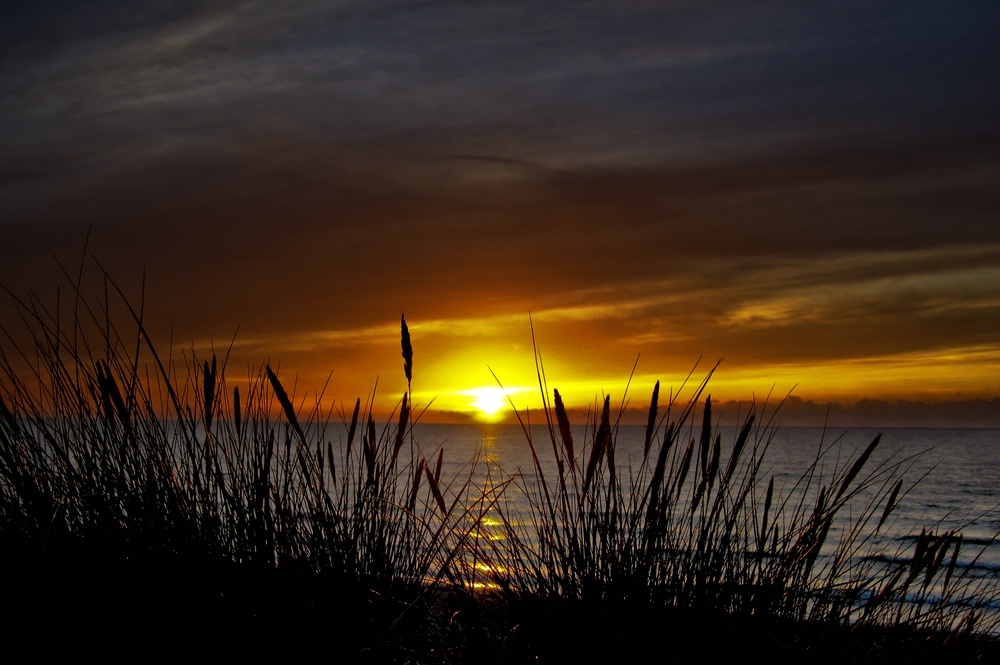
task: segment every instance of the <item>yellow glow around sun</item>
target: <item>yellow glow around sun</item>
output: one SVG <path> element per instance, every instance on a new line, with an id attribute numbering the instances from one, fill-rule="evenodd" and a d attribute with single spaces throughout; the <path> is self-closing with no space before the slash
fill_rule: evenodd
<path id="1" fill-rule="evenodd" d="M 485 422 L 496 422 L 502 419 L 511 409 L 510 396 L 525 391 L 525 388 L 505 388 L 496 387 L 480 387 L 452 392 L 453 398 L 445 400 L 445 403 L 453 403 L 457 410 L 471 412 L 479 420 Z"/>
<path id="2" fill-rule="evenodd" d="M 467 395 L 474 398 L 469 404 L 487 416 L 496 416 L 500 410 L 509 407 L 508 396 L 501 387 L 485 387 L 461 391 L 461 394 Z"/>

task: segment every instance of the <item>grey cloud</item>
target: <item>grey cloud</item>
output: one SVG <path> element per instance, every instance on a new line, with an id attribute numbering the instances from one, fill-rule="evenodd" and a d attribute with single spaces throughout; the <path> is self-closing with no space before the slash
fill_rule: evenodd
<path id="1" fill-rule="evenodd" d="M 21 71 L 6 109 L 29 134 L 52 128 L 119 141 L 158 129 L 192 137 L 184 149 L 195 153 L 198 140 L 230 140 L 264 112 L 294 117 L 315 133 L 353 139 L 418 130 L 473 131 L 508 144 L 514 158 L 530 156 L 558 166 L 615 159 L 653 161 L 723 151 L 758 149 L 764 141 L 789 141 L 806 132 L 877 131 L 938 120 L 944 99 L 968 99 L 970 87 L 982 83 L 984 66 L 975 49 L 984 40 L 985 29 L 972 30 L 974 13 L 935 17 L 935 34 L 924 20 L 931 9 L 916 7 L 883 16 L 858 4 L 836 12 L 809 13 L 774 3 L 760 9 L 697 13 L 685 5 L 629 11 L 596 2 L 563 7 L 495 5 L 346 5 L 324 11 L 309 3 L 253 4 L 207 13 L 156 7 L 145 20 L 111 21 L 99 40 L 66 40 L 74 49 L 39 61 L 15 57 Z M 977 89 L 980 105 L 946 106 L 957 111 L 996 103 L 997 91 Z"/>

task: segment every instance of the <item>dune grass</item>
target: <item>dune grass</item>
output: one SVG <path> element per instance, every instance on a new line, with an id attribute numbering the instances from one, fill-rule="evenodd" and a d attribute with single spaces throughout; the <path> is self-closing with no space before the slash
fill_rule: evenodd
<path id="1" fill-rule="evenodd" d="M 873 461 L 878 437 L 851 460 L 839 460 L 836 445 L 824 446 L 793 488 L 781 489 L 762 470 L 775 423 L 764 407 L 750 409 L 733 442 L 722 442 L 707 393 L 711 371 L 683 402 L 674 396 L 660 407 L 658 383 L 652 391 L 642 458 L 620 460 L 616 446 L 619 418 L 607 397 L 594 411 L 584 441 L 577 441 L 559 392 L 549 389 L 538 357 L 539 383 L 545 400 L 540 428 L 518 413 L 535 468 L 499 477 L 476 457 L 446 478 L 443 448 L 428 456 L 412 427 L 420 417 L 404 392 L 391 419 L 380 423 L 360 399 L 341 417 L 293 401 L 277 369 L 268 364 L 249 372 L 243 391 L 227 386 L 227 355 L 162 357 L 147 335 L 142 315 L 109 279 L 103 299 L 90 304 L 74 285 L 71 317 L 31 299 L 13 299 L 32 344 L 25 346 L 8 327 L 0 358 L 0 556 L 6 580 L 5 623 L 14 637 L 18 627 L 41 625 L 76 631 L 76 643 L 152 639 L 222 638 L 229 654 L 274 648 L 281 655 L 316 644 L 352 660 L 415 662 L 535 662 L 660 648 L 663 634 L 680 641 L 710 625 L 729 634 L 716 655 L 756 648 L 772 659 L 835 655 L 842 660 L 938 656 L 973 660 L 997 656 L 997 618 L 984 610 L 999 597 L 996 577 L 973 579 L 956 563 L 966 547 L 960 533 L 927 527 L 911 550 L 883 559 L 870 556 L 906 490 L 901 476 L 910 460 Z M 412 344 L 404 317 L 400 319 L 401 346 L 405 378 L 412 381 Z M 120 325 L 110 316 L 112 301 L 127 314 Z"/>

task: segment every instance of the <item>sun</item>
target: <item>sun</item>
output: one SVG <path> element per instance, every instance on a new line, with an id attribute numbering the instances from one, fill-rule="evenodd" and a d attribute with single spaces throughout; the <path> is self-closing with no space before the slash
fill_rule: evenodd
<path id="1" fill-rule="evenodd" d="M 487 418 L 496 418 L 502 410 L 508 407 L 509 403 L 507 395 L 503 389 L 499 387 L 485 387 L 463 391 L 463 394 L 467 395 L 473 398 L 470 402 L 471 406 L 476 408 L 480 413 Z"/>
<path id="2" fill-rule="evenodd" d="M 495 424 L 503 421 L 511 415 L 512 411 L 520 411 L 529 407 L 525 400 L 525 395 L 530 394 L 531 389 L 523 386 L 513 387 L 482 386 L 478 387 L 437 393 L 435 401 L 436 406 L 445 411 L 452 412 L 485 424 Z"/>

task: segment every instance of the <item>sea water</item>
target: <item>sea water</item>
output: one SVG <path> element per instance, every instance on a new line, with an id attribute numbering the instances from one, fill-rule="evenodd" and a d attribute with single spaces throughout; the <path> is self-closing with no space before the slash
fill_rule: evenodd
<path id="1" fill-rule="evenodd" d="M 811 493 L 805 502 L 815 501 L 816 491 L 840 478 L 876 436 L 880 442 L 857 477 L 865 485 L 854 502 L 840 511 L 821 556 L 832 556 L 838 542 L 850 531 L 870 497 L 881 492 L 882 500 L 899 479 L 903 481 L 892 512 L 877 537 L 851 552 L 877 562 L 900 563 L 912 556 L 920 532 L 961 534 L 962 540 L 955 569 L 983 588 L 1000 592 L 1000 429 L 835 429 L 799 427 L 779 427 L 756 430 L 749 445 L 758 445 L 755 454 L 762 462 L 755 477 L 764 486 L 773 478 L 776 496 L 794 497 L 797 492 Z M 537 486 L 540 472 L 551 487 L 556 475 L 555 455 L 547 427 L 535 425 L 526 429 L 519 425 L 448 425 L 416 424 L 413 439 L 430 460 L 444 450 L 444 477 L 469 474 L 469 460 L 479 460 L 473 474 L 480 482 L 496 483 L 507 476 L 519 479 L 505 489 L 504 496 L 508 511 L 530 515 L 529 497 L 521 490 Z M 643 454 L 645 427 L 621 425 L 615 433 L 615 461 L 627 488 L 629 474 L 635 474 Z M 716 431 L 722 445 L 721 463 L 724 467 L 738 435 L 738 427 L 720 427 Z M 573 427 L 576 456 L 589 455 L 588 445 L 593 436 L 593 428 Z M 879 520 L 884 505 L 876 506 L 866 526 L 870 531 Z M 680 446 L 700 436 L 697 428 L 682 433 Z M 989 600 L 994 611 L 1000 611 L 1000 597 Z M 662 430 L 653 441 L 654 454 L 661 442 Z M 812 483 L 804 490 L 801 480 L 812 474 Z"/>
<path id="2" fill-rule="evenodd" d="M 880 443 L 858 476 L 863 479 L 892 464 L 896 465 L 882 475 L 905 481 L 892 516 L 897 529 L 916 536 L 922 527 L 941 532 L 951 529 L 961 531 L 968 542 L 990 542 L 1000 531 L 1000 429 L 925 429 L 907 428 L 834 430 L 805 427 L 778 427 L 768 433 L 767 449 L 758 453 L 763 461 L 757 476 L 766 483 L 773 475 L 776 490 L 789 489 L 815 465 L 816 486 L 852 462 L 877 435 Z M 546 427 L 532 426 L 527 432 L 519 425 L 452 425 L 418 424 L 414 428 L 415 438 L 430 459 L 443 449 L 446 466 L 457 475 L 477 454 L 498 473 L 535 479 L 536 472 L 528 440 L 530 435 L 543 470 L 555 472 L 554 455 Z M 619 426 L 616 437 L 616 463 L 625 475 L 637 466 L 642 454 L 645 432 L 644 426 Z M 736 428 L 721 427 L 716 430 L 722 442 L 723 465 L 738 433 Z M 1000 542 L 989 545 L 978 563 L 1000 569 Z M 588 428 L 573 427 L 577 454 L 589 454 Z M 682 436 L 683 443 L 700 434 L 696 431 Z"/>

